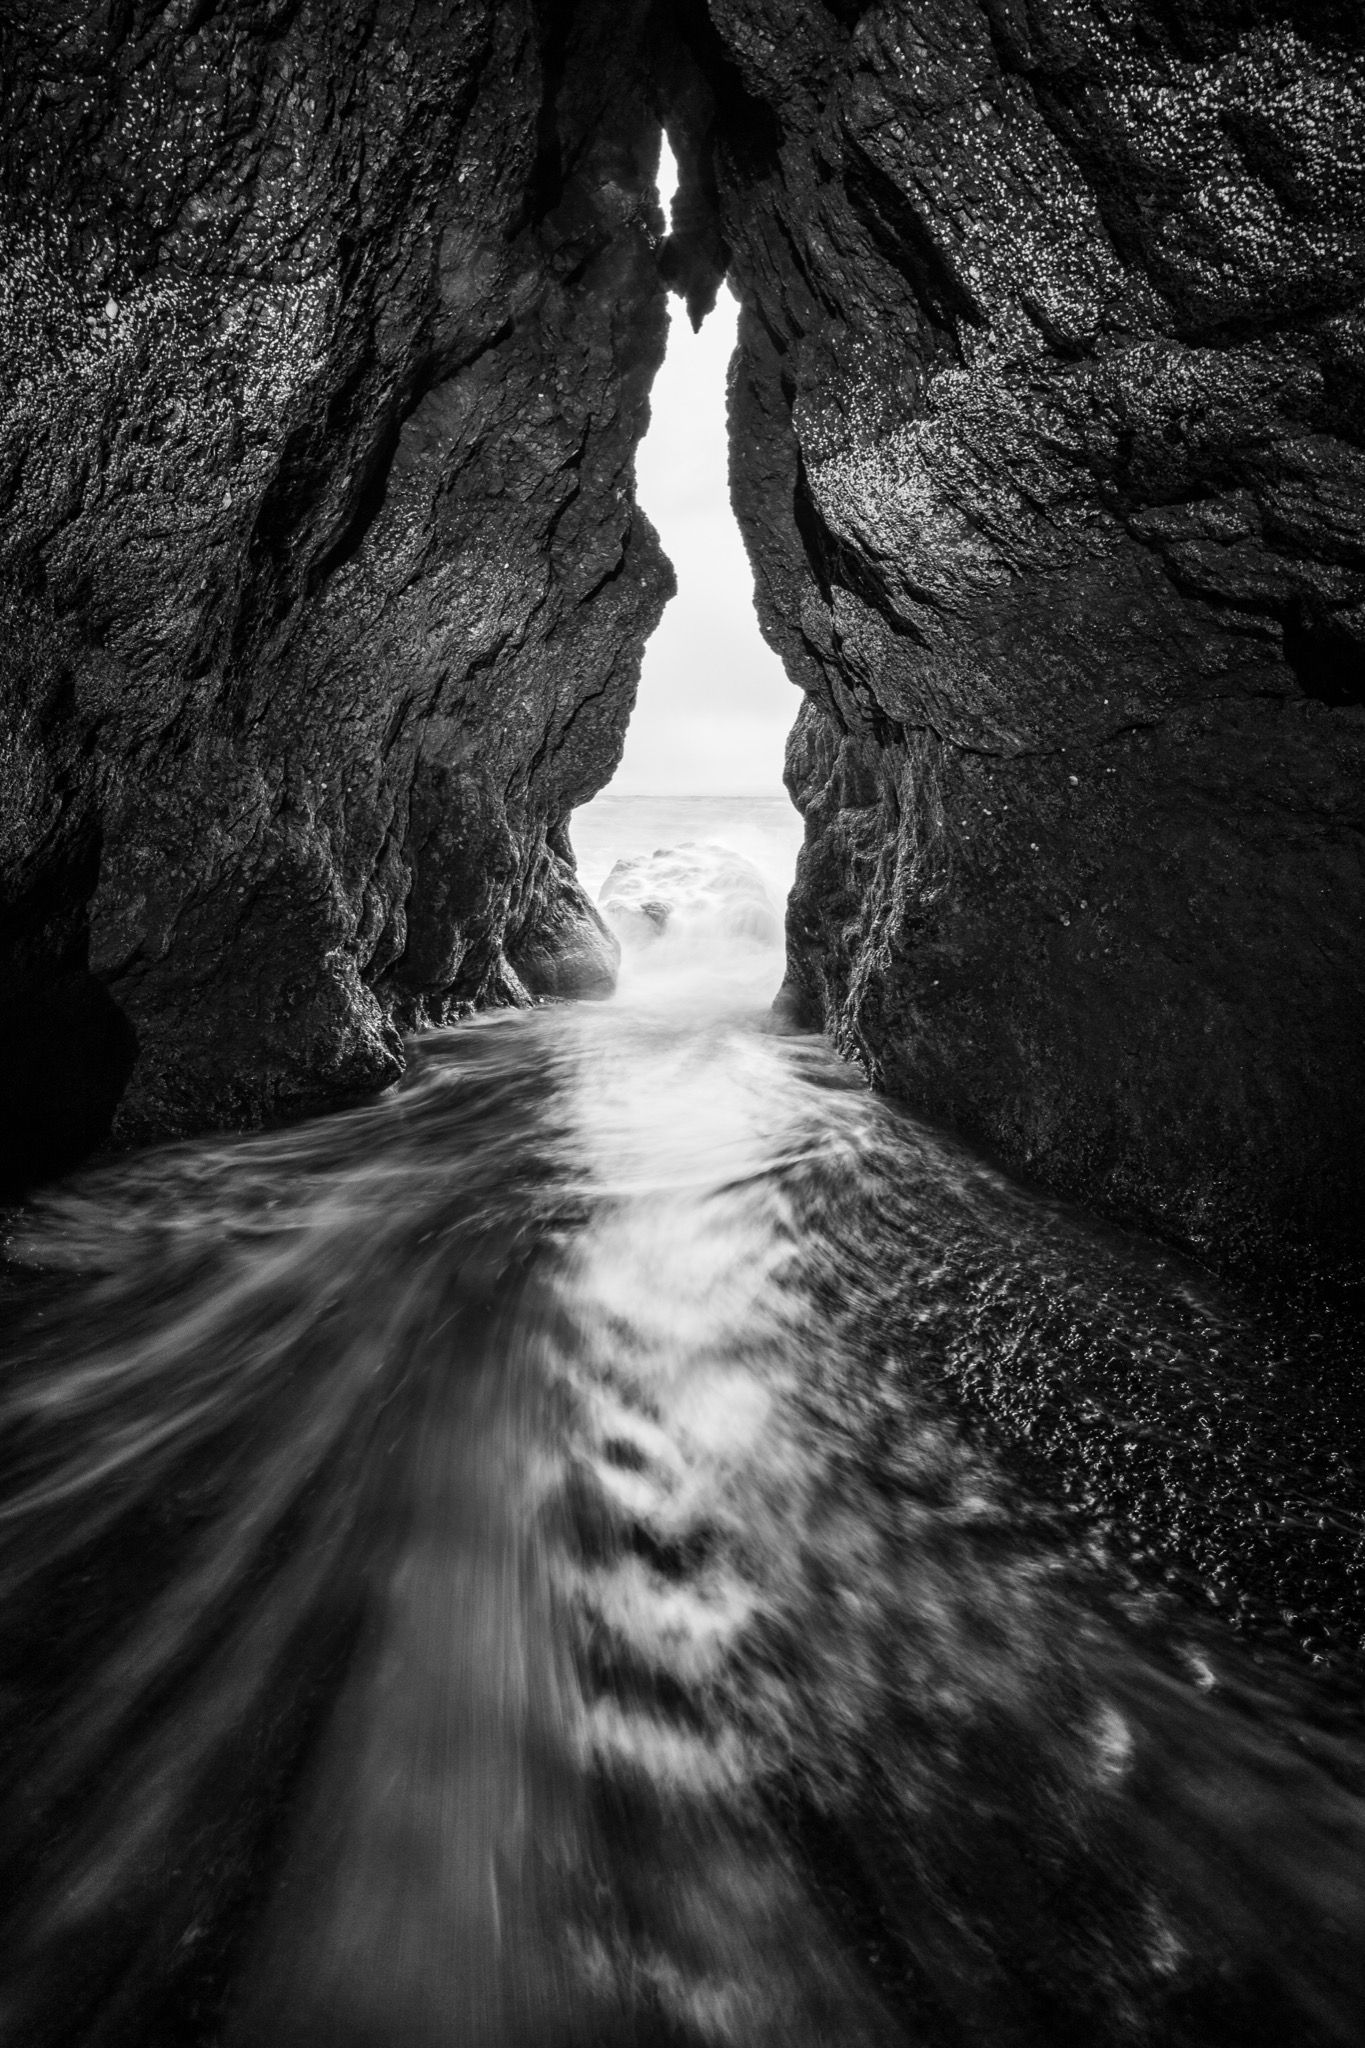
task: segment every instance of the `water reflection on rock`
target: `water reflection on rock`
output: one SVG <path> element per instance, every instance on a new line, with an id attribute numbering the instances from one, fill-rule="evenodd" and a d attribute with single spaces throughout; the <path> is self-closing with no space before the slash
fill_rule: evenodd
<path id="1" fill-rule="evenodd" d="M 1365 2028 L 1365 1745 L 1332 1672 L 1356 1668 L 1364 1523 L 1343 1422 L 1289 1380 L 1276 1336 L 1243 1324 L 1172 1261 L 1040 1200 L 869 1095 L 819 1044 L 765 1028 L 772 959 L 751 949 L 679 999 L 679 957 L 626 979 L 615 1003 L 494 1017 L 424 1041 L 403 1088 L 371 1107 L 286 1133 L 169 1149 L 87 1177 L 25 1219 L 4 1388 L 0 1584 L 5 1620 L 0 2037 L 22 2043 L 775 2044 L 1356 2043 Z"/>

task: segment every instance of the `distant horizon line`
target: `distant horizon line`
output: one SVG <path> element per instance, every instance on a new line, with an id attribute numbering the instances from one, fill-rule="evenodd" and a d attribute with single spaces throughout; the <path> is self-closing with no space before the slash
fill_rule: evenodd
<path id="1" fill-rule="evenodd" d="M 573 806 L 574 809 L 584 808 L 603 797 L 612 796 L 622 798 L 655 799 L 685 797 L 737 797 L 790 798 L 783 784 L 778 784 L 776 790 L 751 788 L 728 790 L 613 790 L 609 785 L 582 804 Z"/>

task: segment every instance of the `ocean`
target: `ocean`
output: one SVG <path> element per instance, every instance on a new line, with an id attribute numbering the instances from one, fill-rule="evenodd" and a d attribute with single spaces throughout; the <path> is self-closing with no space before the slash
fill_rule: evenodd
<path id="1" fill-rule="evenodd" d="M 583 877 L 623 939 L 622 982 L 610 1000 L 500 1011 L 411 1041 L 408 1077 L 380 1100 L 284 1130 L 166 1145 L 77 1175 L 27 1208 L 13 1244 L 20 1316 L 1 1385 L 0 2034 L 25 2048 L 314 2048 L 1235 2048 L 1356 2048 L 1365 2034 L 1365 1759 L 1341 1587 L 1359 1583 L 1365 1524 L 1331 1438 L 1268 1335 L 1171 1254 L 1052 1202 L 871 1091 L 815 1034 L 786 1031 L 771 1014 L 798 821 L 782 801 L 603 796 L 573 820 Z"/>

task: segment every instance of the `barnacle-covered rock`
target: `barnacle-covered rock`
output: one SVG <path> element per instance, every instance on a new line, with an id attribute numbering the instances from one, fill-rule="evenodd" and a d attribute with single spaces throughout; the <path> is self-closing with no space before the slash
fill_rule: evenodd
<path id="1" fill-rule="evenodd" d="M 399 1071 L 402 1027 L 610 972 L 612 944 L 576 886 L 563 823 L 615 767 L 644 641 L 670 588 L 668 568 L 632 499 L 632 462 L 665 332 L 654 177 L 658 127 L 641 90 L 642 8 L 596 0 L 557 10 L 532 0 L 116 10 L 35 0 L 7 14 L 0 67 L 0 799 L 0 1177 L 9 1183 L 75 1155 L 110 1125 L 135 1134 L 258 1120 L 377 1085 Z"/>
<path id="2" fill-rule="evenodd" d="M 713 239 L 745 304 L 731 414 L 734 490 L 767 634 L 809 696 L 789 750 L 789 784 L 806 817 L 806 844 L 789 918 L 789 1001 L 896 1094 L 983 1139 L 1017 1166 L 1244 1267 L 1359 1264 L 1365 1214 L 1365 261 L 1365 22 L 1352 5 L 1109 0 L 726 0 L 685 16 L 693 73 L 679 100 L 687 218 L 712 194 Z"/>

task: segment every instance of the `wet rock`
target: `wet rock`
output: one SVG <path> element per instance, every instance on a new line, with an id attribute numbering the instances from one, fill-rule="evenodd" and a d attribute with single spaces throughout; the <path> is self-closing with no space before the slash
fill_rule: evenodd
<path id="1" fill-rule="evenodd" d="M 676 846 L 656 849 L 651 855 L 618 859 L 604 882 L 599 898 L 601 910 L 625 947 L 639 949 L 664 936 L 695 953 L 738 946 L 765 949 L 778 945 L 781 938 L 781 923 L 761 873 L 754 864 L 730 848 L 707 842 L 683 842 Z"/>
<path id="2" fill-rule="evenodd" d="M 651 892 L 656 861 L 668 856 L 662 848 L 653 857 L 633 856 L 616 860 L 598 895 L 602 913 L 623 944 L 636 947 L 650 944 L 666 930 L 674 907 L 670 901 Z"/>
<path id="3" fill-rule="evenodd" d="M 663 337 L 662 277 L 701 315 L 727 267 L 745 305 L 731 408 L 735 492 L 767 633 L 806 693 L 788 764 L 808 836 L 789 921 L 789 1002 L 890 1089 L 1058 1186 L 1245 1268 L 1357 1261 L 1365 1216 L 1365 888 L 1365 27 L 1347 1 L 699 0 L 250 6 L 191 15 L 34 2 L 7 20 L 0 90 L 0 799 L 0 1144 L 10 1182 L 75 1155 L 116 1118 L 127 1135 L 264 1119 L 374 1086 L 398 1071 L 401 1030 L 488 1003 L 604 986 L 611 946 L 576 886 L 563 821 L 608 778 L 669 573 L 632 497 L 632 459 Z M 667 242 L 650 185 L 658 113 L 667 118 L 684 174 Z"/>
<path id="4" fill-rule="evenodd" d="M 824 7 L 813 0 L 728 0 L 682 14 L 688 87 L 677 96 L 689 273 L 700 261 L 699 211 L 745 303 L 731 417 L 734 488 L 767 635 L 807 694 L 787 764 L 807 839 L 789 917 L 789 1002 L 893 1091 L 1062 1189 L 1149 1224 L 1241 1270 L 1359 1269 L 1365 1208 L 1365 874 L 1365 25 L 1348 6 L 957 0 Z"/>
<path id="5" fill-rule="evenodd" d="M 631 465 L 665 331 L 653 178 L 657 129 L 640 86 L 641 9 L 456 3 L 119 12 L 39 3 L 5 23 L 0 112 L 4 192 L 0 289 L 0 1151 L 9 1183 L 65 1161 L 117 1123 L 129 1135 L 260 1120 L 376 1086 L 400 1071 L 400 1029 L 488 1002 L 606 984 L 613 946 L 577 885 L 562 823 L 614 769 L 645 639 L 671 587 L 667 565 L 633 501 Z"/>
<path id="6" fill-rule="evenodd" d="M 619 941 L 576 877 L 564 835 L 559 836 L 558 851 L 547 851 L 546 861 L 559 869 L 552 883 L 537 877 L 529 893 L 531 908 L 523 931 L 508 943 L 508 960 L 529 995 L 534 997 L 603 998 L 613 993 L 620 954 Z"/>

